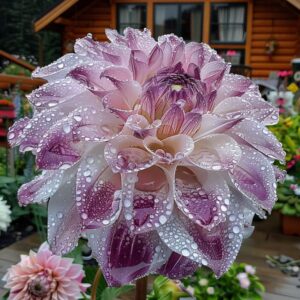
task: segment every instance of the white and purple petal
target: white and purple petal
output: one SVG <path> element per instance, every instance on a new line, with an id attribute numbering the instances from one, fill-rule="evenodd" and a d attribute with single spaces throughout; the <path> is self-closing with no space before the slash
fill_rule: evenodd
<path id="1" fill-rule="evenodd" d="M 273 167 L 268 159 L 262 154 L 256 150 L 250 147 L 246 146 L 242 146 L 242 156 L 239 162 L 234 169 L 229 172 L 232 181 L 236 189 L 237 189 L 250 199 L 253 203 L 253 204 L 266 210 L 270 213 L 274 204 L 277 199 L 276 192 L 276 180 L 274 171 Z"/>

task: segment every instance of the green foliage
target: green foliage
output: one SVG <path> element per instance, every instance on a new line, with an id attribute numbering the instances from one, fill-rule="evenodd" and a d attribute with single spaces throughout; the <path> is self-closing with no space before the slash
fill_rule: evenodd
<path id="1" fill-rule="evenodd" d="M 289 161 L 296 155 L 300 155 L 300 115 L 296 115 L 289 117 L 285 118 L 281 116 L 280 117 L 278 124 L 269 127 L 270 131 L 272 131 L 278 139 L 282 144 L 284 149 L 286 152 L 286 160 Z"/>
<path id="2" fill-rule="evenodd" d="M 295 216 L 300 217 L 300 196 L 296 194 L 297 190 L 300 192 L 300 187 L 297 185 L 300 183 L 298 179 L 292 176 L 289 176 L 285 182 L 281 184 L 279 184 L 277 189 L 278 199 L 276 203 L 275 204 L 274 209 L 279 210 L 282 214 L 291 216 Z"/>
<path id="3" fill-rule="evenodd" d="M 147 300 L 178 300 L 182 297 L 188 297 L 188 294 L 183 291 L 174 281 L 167 278 L 163 276 L 157 276 L 153 284 L 153 291 L 147 296 Z"/>
<path id="4" fill-rule="evenodd" d="M 1 49 L 18 56 L 34 64 L 38 63 L 42 65 L 49 63 L 60 55 L 60 46 L 61 40 L 59 34 L 55 32 L 51 32 L 44 30 L 36 34 L 33 29 L 33 23 L 51 7 L 59 1 L 57 0 L 23 0 L 17 1 L 5 0 L 1 0 L 0 11 L 0 41 Z"/>
<path id="5" fill-rule="evenodd" d="M 5 67 L 3 71 L 4 74 L 13 75 L 18 75 L 30 77 L 31 76 L 31 72 L 28 70 L 16 64 L 12 63 L 11 63 Z"/>
<path id="6" fill-rule="evenodd" d="M 46 206 L 35 204 L 24 207 L 19 206 L 17 197 L 18 191 L 21 185 L 31 180 L 36 174 L 34 164 L 34 158 L 31 153 L 27 153 L 20 158 L 16 160 L 17 170 L 22 170 L 22 176 L 18 175 L 14 177 L 6 176 L 0 176 L 0 195 L 6 200 L 12 211 L 11 217 L 13 221 L 23 216 L 27 216 L 31 218 L 38 232 L 43 240 L 47 239 L 46 238 L 47 210 Z"/>
<path id="7" fill-rule="evenodd" d="M 102 293 L 100 298 L 98 299 L 101 300 L 115 300 L 115 299 L 123 294 L 130 292 L 133 288 L 133 286 L 129 285 L 125 285 L 123 286 L 118 288 L 106 287 Z"/>
<path id="8" fill-rule="evenodd" d="M 248 273 L 247 276 L 251 283 L 248 289 L 246 288 L 242 288 L 237 277 L 238 274 L 247 272 L 245 271 L 246 264 L 239 264 L 235 263 L 221 278 L 217 279 L 214 274 L 210 271 L 204 268 L 199 269 L 190 277 L 182 280 L 186 287 L 190 286 L 194 288 L 195 298 L 203 300 L 220 300 L 218 299 L 227 300 L 256 300 L 263 299 L 261 295 L 265 290 L 264 286 L 262 284 L 257 276 Z M 213 288 L 213 293 L 209 294 L 208 292 L 208 288 Z"/>

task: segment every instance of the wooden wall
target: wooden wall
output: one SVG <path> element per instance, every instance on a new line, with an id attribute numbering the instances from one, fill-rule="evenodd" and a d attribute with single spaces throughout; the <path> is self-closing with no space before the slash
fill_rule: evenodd
<path id="1" fill-rule="evenodd" d="M 299 31 L 300 23 L 299 12 L 285 1 L 267 0 L 254 0 L 253 13 L 251 45 L 250 52 L 250 64 L 253 68 L 253 77 L 267 77 L 271 71 L 275 71 L 285 69 L 290 69 L 291 67 L 290 61 L 296 56 L 300 56 L 299 49 L 300 36 Z M 276 48 L 273 55 L 268 55 L 266 52 L 266 42 L 270 40 L 276 40 Z"/>
<path id="2" fill-rule="evenodd" d="M 252 0 L 248 2 L 253 4 L 253 10 L 251 14 L 252 20 L 247 24 L 252 24 L 251 30 L 248 30 L 249 34 L 249 44 L 247 41 L 246 55 L 247 61 L 253 68 L 253 77 L 268 77 L 270 71 L 274 71 L 291 68 L 290 61 L 296 56 L 300 57 L 300 12 L 289 4 L 284 0 Z M 112 0 L 94 0 L 88 2 L 86 6 L 68 18 L 69 22 L 64 26 L 63 33 L 63 51 L 68 52 L 70 45 L 76 38 L 82 37 L 90 32 L 93 33 L 94 38 L 101 41 L 105 41 L 105 28 L 109 28 L 115 27 L 116 21 L 113 16 L 115 15 L 115 6 L 110 4 Z M 271 40 L 275 40 L 277 45 L 275 53 L 271 55 L 266 54 L 266 43 Z M 180 2 L 198 2 L 199 0 L 189 1 L 183 0 Z M 138 0 L 135 2 L 143 2 L 142 0 Z M 209 0 L 213 2 L 219 0 Z M 129 0 L 128 2 L 133 2 L 133 0 Z M 173 2 L 169 0 L 165 2 Z M 242 0 L 234 0 L 238 2 Z"/>
<path id="3" fill-rule="evenodd" d="M 89 2 L 84 8 L 73 15 L 71 19 L 72 21 L 64 27 L 63 34 L 63 52 L 68 52 L 67 48 L 69 43 L 75 40 L 84 36 L 88 33 L 92 33 L 95 39 L 101 41 L 106 41 L 105 28 L 111 28 L 111 8 L 109 0 L 95 0 Z"/>

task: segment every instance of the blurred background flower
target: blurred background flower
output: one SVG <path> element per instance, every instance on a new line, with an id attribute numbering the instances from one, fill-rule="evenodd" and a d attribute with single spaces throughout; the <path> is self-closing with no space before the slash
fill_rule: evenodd
<path id="1" fill-rule="evenodd" d="M 11 210 L 9 206 L 8 206 L 6 201 L 5 200 L 4 201 L 2 196 L 0 196 L 0 233 L 1 235 L 1 231 L 6 231 L 8 227 L 11 222 Z"/>

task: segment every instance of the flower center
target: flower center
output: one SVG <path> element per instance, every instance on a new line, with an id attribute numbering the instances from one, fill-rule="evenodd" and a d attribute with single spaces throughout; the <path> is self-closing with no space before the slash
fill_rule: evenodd
<path id="1" fill-rule="evenodd" d="M 46 271 L 39 274 L 29 282 L 28 286 L 28 290 L 31 295 L 37 297 L 45 297 L 47 296 L 54 290 L 55 282 L 53 282 L 52 278 Z"/>
<path id="2" fill-rule="evenodd" d="M 143 95 L 141 101 L 141 108 L 140 113 L 151 123 L 155 120 L 160 120 L 171 107 L 173 104 L 179 104 L 184 112 L 188 112 L 195 108 L 197 101 L 197 95 L 203 93 L 203 86 L 200 80 L 186 73 L 180 63 L 177 66 L 162 70 L 146 82 L 143 87 Z M 152 112 L 148 111 L 151 106 Z"/>

